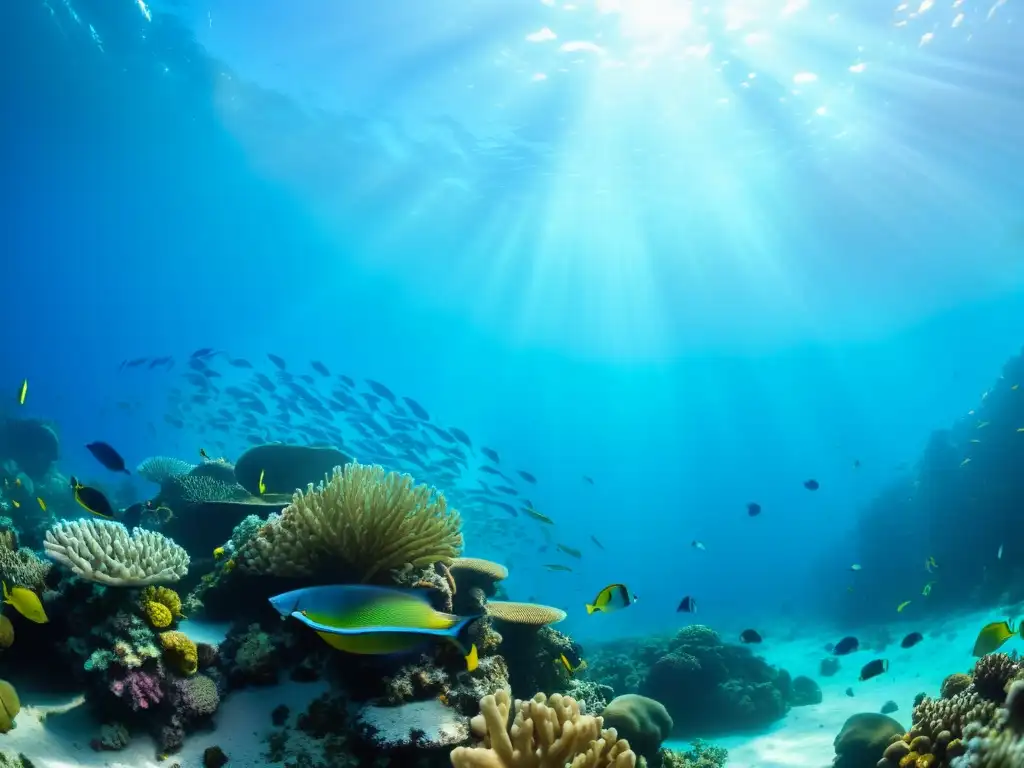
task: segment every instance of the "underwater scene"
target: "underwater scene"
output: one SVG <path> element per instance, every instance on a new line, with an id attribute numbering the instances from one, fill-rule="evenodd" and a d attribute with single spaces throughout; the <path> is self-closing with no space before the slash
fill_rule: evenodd
<path id="1" fill-rule="evenodd" d="M 289 0 L 6 0 L 0 4 L 3 309 L 6 321 L 0 375 L 0 768 L 1024 768 L 1024 51 L 1020 0 Z"/>

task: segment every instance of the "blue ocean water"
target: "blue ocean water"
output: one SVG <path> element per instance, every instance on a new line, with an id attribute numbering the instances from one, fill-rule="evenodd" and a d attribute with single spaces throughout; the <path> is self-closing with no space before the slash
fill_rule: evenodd
<path id="1" fill-rule="evenodd" d="M 51 421 L 60 437 L 60 470 L 114 485 L 83 446 L 97 439 L 115 445 L 131 467 L 153 454 L 199 462 L 199 449 L 234 460 L 253 440 L 323 441 L 296 428 L 315 423 L 301 405 L 287 426 L 265 414 L 214 416 L 224 400 L 182 408 L 196 391 L 184 376 L 196 349 L 213 349 L 220 389 L 250 381 L 251 371 L 225 363 L 240 358 L 273 377 L 271 353 L 329 393 L 312 360 L 363 385 L 367 377 L 424 406 L 436 426 L 463 429 L 473 445 L 453 487 L 419 475 L 454 496 L 480 486 L 484 445 L 498 452 L 516 495 L 555 521 L 553 527 L 482 504 L 462 504 L 467 554 L 507 564 L 509 595 L 566 609 L 562 630 L 584 645 L 678 630 L 694 618 L 675 611 L 684 594 L 699 599 L 699 620 L 732 639 L 751 626 L 771 638 L 804 641 L 895 620 L 900 595 L 925 583 L 915 548 L 913 577 L 891 589 L 885 554 L 891 519 L 864 526 L 866 510 L 917 467 L 932 433 L 965 418 L 1020 349 L 1024 299 L 1024 233 L 1020 211 L 1024 96 L 1019 6 L 1012 0 L 943 2 L 601 0 L 506 3 L 442 0 L 377 4 L 208 0 L 10 0 L 2 5 L 2 218 L 6 328 L 0 414 Z M 622 582 L 640 598 L 628 611 L 589 617 L 582 609 L 605 584 Z M 418 475 L 395 451 L 374 453 L 337 413 L 334 422 L 348 452 Z M 964 588 L 923 622 L 990 607 Z M 155 487 L 133 478 L 118 494 L 148 499 Z M 863 562 L 867 589 L 851 592 L 851 564 Z"/>

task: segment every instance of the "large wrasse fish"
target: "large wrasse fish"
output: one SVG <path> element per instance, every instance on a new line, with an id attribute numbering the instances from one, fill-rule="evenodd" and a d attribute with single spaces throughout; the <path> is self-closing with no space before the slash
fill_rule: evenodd
<path id="1" fill-rule="evenodd" d="M 306 588 L 289 592 L 270 598 L 271 605 L 284 617 L 291 616 L 315 631 L 323 640 L 336 649 L 351 653 L 379 655 L 399 654 L 414 651 L 436 638 L 447 640 L 458 647 L 471 671 L 476 668 L 478 662 L 476 645 L 472 645 L 468 652 L 458 638 L 463 629 L 478 616 L 458 616 L 437 611 L 429 602 L 428 595 L 421 590 L 392 588 L 363 585 L 332 585 Z"/>

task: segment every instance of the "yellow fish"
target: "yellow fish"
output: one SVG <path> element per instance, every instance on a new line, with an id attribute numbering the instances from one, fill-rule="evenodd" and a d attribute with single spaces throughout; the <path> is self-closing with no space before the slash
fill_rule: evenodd
<path id="1" fill-rule="evenodd" d="M 579 664 L 574 667 L 564 653 L 561 653 L 559 659 L 562 665 L 570 676 L 574 675 L 581 671 L 585 670 L 587 667 L 587 663 L 585 660 L 581 660 Z"/>
<path id="2" fill-rule="evenodd" d="M 930 573 L 933 571 L 931 570 L 939 567 L 933 556 L 929 556 L 929 557 L 926 561 L 925 566 L 926 570 Z"/>
<path id="3" fill-rule="evenodd" d="M 928 582 L 924 587 L 922 593 L 923 596 L 929 596 L 933 585 L 936 582 Z"/>
<path id="4" fill-rule="evenodd" d="M 258 487 L 259 492 L 261 495 L 266 493 L 266 486 L 264 481 L 265 475 L 265 470 L 261 470 Z"/>
<path id="5" fill-rule="evenodd" d="M 18 399 L 19 405 L 24 405 L 26 400 L 28 385 L 27 379 L 24 379 L 20 389 Z"/>
<path id="6" fill-rule="evenodd" d="M 220 559 L 225 554 L 225 550 L 223 546 L 213 549 L 213 557 L 216 559 Z"/>
<path id="7" fill-rule="evenodd" d="M 624 584 L 612 584 L 601 590 L 595 598 L 592 604 L 586 604 L 586 610 L 588 615 L 598 612 L 612 612 L 631 606 L 637 599 L 636 595 L 632 594 Z"/>
<path id="8" fill-rule="evenodd" d="M 20 508 L 21 506 L 20 502 L 16 500 L 12 500 L 11 502 L 14 507 L 16 508 Z"/>
<path id="9" fill-rule="evenodd" d="M 903 611 L 912 601 L 908 600 L 903 602 L 897 606 L 897 612 L 902 613 Z"/>
<path id="10" fill-rule="evenodd" d="M 36 497 L 36 500 L 40 507 L 43 512 L 47 511 L 47 508 L 44 500 L 40 497 Z"/>
<path id="11" fill-rule="evenodd" d="M 961 462 L 960 467 L 964 467 L 966 465 L 971 462 L 971 458 L 966 458 Z"/>
<path id="12" fill-rule="evenodd" d="M 993 622 L 984 626 L 979 633 L 972 652 L 975 657 L 980 657 L 995 651 L 1016 633 L 1014 627 L 1007 621 Z"/>
<path id="13" fill-rule="evenodd" d="M 11 605 L 23 616 L 33 622 L 41 624 L 49 621 L 38 595 L 33 591 L 25 587 L 16 585 L 9 591 L 6 582 L 1 582 L 3 590 L 3 602 Z"/>

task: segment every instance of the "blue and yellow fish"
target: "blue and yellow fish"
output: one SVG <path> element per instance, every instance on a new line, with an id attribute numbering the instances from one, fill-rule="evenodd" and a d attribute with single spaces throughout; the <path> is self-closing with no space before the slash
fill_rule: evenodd
<path id="1" fill-rule="evenodd" d="M 364 585 L 332 585 L 299 589 L 270 598 L 271 605 L 284 617 L 291 616 L 312 629 L 333 648 L 351 653 L 380 655 L 413 652 L 434 638 L 447 639 L 460 649 L 471 672 L 479 663 L 475 644 L 467 651 L 458 638 L 463 629 L 478 616 L 458 616 L 437 611 L 429 602 L 428 595 L 423 590 L 390 588 Z"/>

